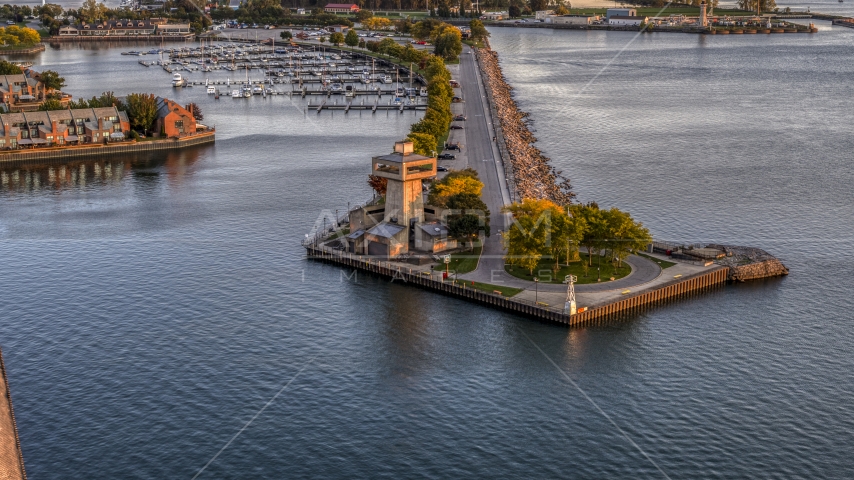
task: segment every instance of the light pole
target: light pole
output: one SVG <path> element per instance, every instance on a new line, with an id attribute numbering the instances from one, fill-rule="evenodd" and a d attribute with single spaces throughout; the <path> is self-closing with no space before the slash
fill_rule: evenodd
<path id="1" fill-rule="evenodd" d="M 534 277 L 533 282 L 534 280 L 535 286 L 535 304 L 539 303 L 538 302 L 538 285 L 539 281 L 538 277 Z"/>

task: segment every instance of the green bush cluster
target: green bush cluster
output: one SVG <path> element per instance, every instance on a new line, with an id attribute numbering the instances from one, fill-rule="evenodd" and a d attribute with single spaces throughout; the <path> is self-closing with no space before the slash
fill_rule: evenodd
<path id="1" fill-rule="evenodd" d="M 441 151 L 442 147 L 439 142 L 446 134 L 453 117 L 451 110 L 451 103 L 454 93 L 450 83 L 451 77 L 450 73 L 446 67 L 443 59 L 435 55 L 429 55 L 424 62 L 423 72 L 427 83 L 428 98 L 427 109 L 423 118 L 411 126 L 411 132 L 409 138 L 414 144 L 416 151 L 423 155 L 432 155 L 432 150 Z"/>

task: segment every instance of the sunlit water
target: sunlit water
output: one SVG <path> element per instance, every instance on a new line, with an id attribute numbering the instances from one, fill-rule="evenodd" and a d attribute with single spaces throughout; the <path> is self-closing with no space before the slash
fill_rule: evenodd
<path id="1" fill-rule="evenodd" d="M 572 177 L 581 198 L 628 209 L 660 236 L 756 244 L 780 255 L 793 271 L 789 278 L 735 287 L 661 307 L 612 326 L 569 330 L 364 276 L 342 281 L 340 269 L 306 261 L 298 243 L 322 212 L 367 199 L 368 159 L 404 135 L 416 115 L 304 114 L 302 99 L 212 100 L 200 88 L 171 91 L 166 72 L 141 67 L 116 49 L 47 51 L 35 60 L 63 73 L 74 96 L 150 91 L 201 104 L 207 123 L 218 126 L 216 147 L 60 165 L 0 168 L 8 182 L 0 187 L 0 332 L 30 478 L 192 478 L 288 382 L 288 386 L 199 478 L 476 477 L 663 478 L 651 459 L 672 478 L 850 477 L 852 435 L 850 297 L 844 282 L 851 273 L 850 110 L 849 32 L 808 37 L 705 38 L 683 35 L 650 35 L 633 42 L 580 96 L 574 96 L 628 43 L 632 34 L 496 30 L 492 36 L 521 105 L 532 114 L 540 145 Z M 625 432 L 625 436 L 528 341 L 529 337 Z"/>

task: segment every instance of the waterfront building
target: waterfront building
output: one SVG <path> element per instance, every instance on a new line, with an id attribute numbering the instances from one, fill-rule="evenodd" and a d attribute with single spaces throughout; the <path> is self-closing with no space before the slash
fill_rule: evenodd
<path id="1" fill-rule="evenodd" d="M 539 11 L 535 11 L 535 19 L 538 20 L 546 20 L 549 16 L 554 15 L 554 11 L 552 10 L 543 10 Z"/>
<path id="2" fill-rule="evenodd" d="M 0 75 L 0 109 L 6 112 L 35 111 L 47 100 L 49 95 L 54 94 L 64 106 L 73 98 L 64 93 L 47 88 L 41 80 L 39 72 L 29 69 L 24 69 L 19 75 Z"/>
<path id="3" fill-rule="evenodd" d="M 360 11 L 359 5 L 352 4 L 327 4 L 323 10 L 327 13 L 356 13 Z"/>
<path id="4" fill-rule="evenodd" d="M 628 8 L 611 8 L 606 10 L 606 19 L 609 20 L 615 16 L 637 16 L 637 10 Z"/>
<path id="5" fill-rule="evenodd" d="M 501 12 L 485 12 L 481 17 L 482 20 L 499 21 L 508 18 L 508 13 L 503 11 Z"/>
<path id="6" fill-rule="evenodd" d="M 197 123 L 195 117 L 185 108 L 173 101 L 162 97 L 157 97 L 157 102 L 158 112 L 153 130 L 168 138 L 183 137 L 197 132 Z"/>
<path id="7" fill-rule="evenodd" d="M 647 22 L 647 17 L 643 16 L 613 16 L 608 19 L 609 25 L 622 26 L 639 26 L 642 24 Z"/>
<path id="8" fill-rule="evenodd" d="M 64 37 L 118 36 L 122 37 L 133 36 L 150 36 L 154 35 L 169 36 L 186 36 L 191 34 L 190 25 L 185 23 L 177 24 L 162 22 L 155 19 L 147 20 L 115 20 L 92 23 L 84 23 L 60 27 L 59 36 Z"/>
<path id="9" fill-rule="evenodd" d="M 545 21 L 548 23 L 558 24 L 573 25 L 591 25 L 593 21 L 599 20 L 598 16 L 567 15 L 565 16 L 552 16 Z"/>
<path id="10" fill-rule="evenodd" d="M 410 245 L 416 250 L 428 253 L 436 253 L 457 247 L 457 241 L 448 237 L 448 230 L 440 218 L 446 214 L 446 209 L 424 206 L 422 181 L 436 178 L 436 158 L 415 154 L 412 141 L 395 142 L 394 153 L 372 158 L 372 174 L 388 180 L 384 204 L 372 204 L 349 211 L 350 233 L 347 237 L 347 248 L 351 253 L 389 258 L 410 252 Z"/>
<path id="11" fill-rule="evenodd" d="M 0 149 L 13 149 L 23 147 L 46 146 L 59 146 L 92 143 L 96 144 L 123 140 L 131 129 L 127 114 L 114 107 L 101 108 L 70 109 L 64 110 L 26 112 L 0 114 Z"/>

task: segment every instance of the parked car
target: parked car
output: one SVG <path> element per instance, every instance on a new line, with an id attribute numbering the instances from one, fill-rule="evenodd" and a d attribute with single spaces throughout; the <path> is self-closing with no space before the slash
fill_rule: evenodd
<path id="1" fill-rule="evenodd" d="M 453 160 L 456 158 L 455 155 L 447 153 L 442 153 L 444 154 L 439 154 L 437 158 L 443 160 Z"/>
<path id="2" fill-rule="evenodd" d="M 448 172 L 449 170 L 447 167 L 443 166 L 437 166 L 437 171 L 440 172 Z"/>
<path id="3" fill-rule="evenodd" d="M 460 97 L 458 97 L 454 96 L 452 99 L 452 103 L 460 103 L 464 100 Z"/>
<path id="4" fill-rule="evenodd" d="M 455 130 L 460 130 L 464 128 L 463 126 L 459 125 L 452 125 L 451 124 L 450 129 Z"/>
<path id="5" fill-rule="evenodd" d="M 452 119 L 455 121 L 464 121 L 466 120 L 466 116 L 462 115 L 457 115 Z"/>
<path id="6" fill-rule="evenodd" d="M 450 80 L 450 85 L 455 88 L 461 87 L 458 81 L 454 80 Z"/>
<path id="7" fill-rule="evenodd" d="M 445 148 L 447 150 L 452 150 L 461 151 L 461 149 L 459 143 L 446 143 Z"/>

